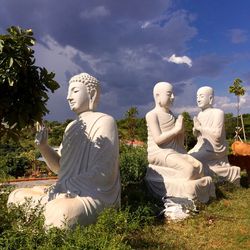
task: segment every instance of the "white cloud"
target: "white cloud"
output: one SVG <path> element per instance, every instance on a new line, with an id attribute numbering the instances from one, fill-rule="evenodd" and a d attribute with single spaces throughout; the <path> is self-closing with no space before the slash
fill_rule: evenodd
<path id="1" fill-rule="evenodd" d="M 96 57 L 89 54 L 83 52 L 77 49 L 70 45 L 62 46 L 50 36 L 45 36 L 43 42 L 47 45 L 48 49 L 43 46 L 44 45 L 38 44 L 37 46 L 36 53 L 39 53 L 38 57 L 39 59 L 43 58 L 44 62 L 43 61 L 44 65 L 51 65 L 61 72 L 70 72 L 74 74 L 83 70 L 84 70 L 83 66 L 81 67 L 75 62 L 75 58 L 79 58 L 83 62 L 89 65 L 90 69 L 98 73 L 103 73 L 103 67 L 99 67 L 102 61 L 102 59 Z"/>
<path id="2" fill-rule="evenodd" d="M 152 22 L 146 21 L 142 23 L 141 28 L 144 29 L 149 27 L 151 23 Z"/>
<path id="3" fill-rule="evenodd" d="M 105 17 L 110 15 L 110 11 L 104 6 L 98 6 L 90 10 L 86 10 L 81 12 L 80 15 L 81 18 L 86 19 Z"/>
<path id="4" fill-rule="evenodd" d="M 246 30 L 238 29 L 231 29 L 230 31 L 229 29 L 229 34 L 231 38 L 231 42 L 235 44 L 243 43 L 247 41 L 248 39 L 248 32 Z"/>
<path id="5" fill-rule="evenodd" d="M 194 106 L 179 106 L 181 107 L 176 107 L 172 109 L 174 113 L 180 114 L 184 112 L 188 112 L 191 115 L 196 115 L 199 111 L 198 107 Z"/>
<path id="6" fill-rule="evenodd" d="M 185 56 L 179 57 L 174 54 L 172 56 L 168 57 L 164 57 L 163 60 L 166 61 L 171 62 L 177 64 L 186 64 L 190 67 L 192 67 L 192 60 L 187 56 Z"/>
<path id="7" fill-rule="evenodd" d="M 214 106 L 223 110 L 226 112 L 230 112 L 236 114 L 237 107 L 236 96 L 231 96 L 230 98 L 225 96 L 215 96 L 215 101 Z M 249 113 L 250 105 L 250 99 L 249 94 L 250 88 L 246 88 L 246 91 L 244 96 L 240 96 L 240 113 Z"/>

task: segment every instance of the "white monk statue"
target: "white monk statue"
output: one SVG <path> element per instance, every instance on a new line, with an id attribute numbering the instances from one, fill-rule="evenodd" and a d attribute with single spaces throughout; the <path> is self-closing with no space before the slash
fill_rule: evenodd
<path id="1" fill-rule="evenodd" d="M 207 202 L 210 196 L 215 196 L 214 185 L 211 177 L 204 177 L 202 164 L 192 156 L 188 155 L 184 147 L 184 131 L 183 116 L 180 115 L 176 118 L 173 114 L 170 109 L 171 104 L 174 98 L 172 84 L 165 82 L 159 82 L 154 86 L 153 93 L 155 101 L 155 108 L 146 114 L 146 119 L 148 130 L 148 159 L 149 165 L 147 170 L 146 179 L 151 190 L 156 196 L 162 197 L 167 195 L 168 196 L 193 199 L 197 199 L 201 202 Z"/>
<path id="2" fill-rule="evenodd" d="M 235 166 L 231 166 L 228 162 L 227 151 L 227 145 L 225 133 L 224 118 L 224 113 L 221 109 L 213 108 L 214 92 L 212 88 L 207 86 L 205 86 L 198 89 L 197 94 L 197 105 L 201 110 L 198 115 L 198 116 L 193 119 L 194 124 L 193 131 L 194 134 L 197 138 L 197 144 L 188 153 L 203 163 L 204 169 L 206 175 L 214 177 L 218 179 L 218 181 L 223 180 L 229 181 L 238 185 L 240 180 L 240 168 Z"/>
<path id="3" fill-rule="evenodd" d="M 118 145 L 118 134 L 115 120 L 110 116 L 104 113 L 94 112 L 100 95 L 100 89 L 98 80 L 86 73 L 82 73 L 71 78 L 69 82 L 68 94 L 67 99 L 71 109 L 79 116 L 66 127 L 63 140 L 57 153 L 47 144 L 47 129 L 42 126 L 36 137 L 36 143 L 49 168 L 54 172 L 58 174 L 58 181 L 48 192 L 44 187 L 24 188 L 14 190 L 9 197 L 8 203 L 22 204 L 26 198 L 31 197 L 35 204 L 40 201 L 44 206 L 45 224 L 48 227 L 52 226 L 59 227 L 73 227 L 78 223 L 81 225 L 87 225 L 95 222 L 99 213 L 105 208 L 113 206 L 120 207 L 120 180 L 118 164 L 118 158 L 119 152 Z"/>

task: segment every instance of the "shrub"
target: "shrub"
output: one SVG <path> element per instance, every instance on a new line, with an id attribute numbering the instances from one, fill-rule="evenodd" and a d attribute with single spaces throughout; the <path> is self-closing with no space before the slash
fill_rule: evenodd
<path id="1" fill-rule="evenodd" d="M 0 248 L 9 250 L 24 249 L 30 250 L 37 249 L 121 249 L 131 249 L 129 241 L 137 231 L 152 221 L 151 210 L 146 206 L 142 206 L 133 211 L 128 207 L 123 210 L 116 210 L 112 208 L 107 209 L 102 212 L 99 217 L 96 224 L 91 225 L 84 227 L 78 226 L 73 230 L 59 229 L 53 228 L 47 231 L 46 232 L 43 226 L 44 219 L 42 213 L 42 207 L 38 206 L 32 209 L 28 201 L 22 206 L 16 207 L 14 206 L 8 209 L 6 204 L 9 191 L 8 189 L 2 187 L 0 194 Z M 26 213 L 26 212 L 28 208 L 32 212 Z"/>
<path id="2" fill-rule="evenodd" d="M 18 155 L 15 153 L 9 153 L 8 155 L 4 157 L 2 155 L 0 158 L 0 170 L 4 176 L 5 175 L 13 176 L 16 178 L 20 176 L 23 176 L 30 167 L 30 163 L 27 157 L 22 156 Z"/>
<path id="3" fill-rule="evenodd" d="M 147 159 L 147 155 L 146 148 L 144 147 L 134 147 L 125 145 L 121 145 L 120 150 L 120 167 L 121 177 L 122 189 L 126 188 L 129 184 L 134 183 L 141 183 L 144 177 L 145 177 L 147 165 L 148 164 Z"/>

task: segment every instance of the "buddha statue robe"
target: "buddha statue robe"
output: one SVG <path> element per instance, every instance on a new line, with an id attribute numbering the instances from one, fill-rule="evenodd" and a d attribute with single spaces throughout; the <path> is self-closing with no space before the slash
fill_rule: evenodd
<path id="1" fill-rule="evenodd" d="M 113 206 L 120 207 L 120 180 L 118 164 L 118 156 L 119 152 L 118 145 L 118 137 L 116 124 L 113 118 L 105 114 L 90 111 L 85 113 L 76 120 L 70 123 L 65 130 L 64 137 L 59 149 L 60 161 L 60 168 L 58 174 L 58 180 L 54 186 L 47 192 L 43 187 L 25 188 L 14 190 L 9 197 L 8 203 L 23 203 L 25 199 L 31 197 L 35 204 L 39 201 L 44 205 L 45 225 L 48 226 L 65 227 L 63 226 L 73 227 L 78 223 L 82 225 L 86 225 L 95 222 L 99 213 L 105 208 Z"/>
<path id="2" fill-rule="evenodd" d="M 211 107 L 199 112 L 197 118 L 200 123 L 201 127 L 201 131 L 197 133 L 197 144 L 188 153 L 203 163 L 205 174 L 213 177 L 217 176 L 222 180 L 226 180 L 239 185 L 240 175 L 240 168 L 235 166 L 231 166 L 228 161 L 227 152 L 227 145 L 225 133 L 224 118 L 224 112 L 219 109 Z"/>

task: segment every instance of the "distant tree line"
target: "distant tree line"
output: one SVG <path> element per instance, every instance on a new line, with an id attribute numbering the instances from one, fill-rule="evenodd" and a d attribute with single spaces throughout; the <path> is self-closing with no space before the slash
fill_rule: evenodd
<path id="1" fill-rule="evenodd" d="M 0 138 L 0 177 L 6 174 L 16 177 L 21 176 L 34 174 L 38 170 L 48 174 L 48 170 L 43 162 L 36 160 L 41 155 L 34 146 L 34 139 L 36 131 L 34 127 L 30 126 L 21 130 L 19 141 L 16 141 L 6 135 Z M 138 111 L 136 107 L 132 107 L 125 113 L 123 118 L 117 121 L 118 130 L 120 142 L 124 144 L 128 141 L 133 141 L 138 140 L 147 143 L 147 128 L 145 118 L 138 117 Z M 66 120 L 65 122 L 51 121 L 44 121 L 49 131 L 49 144 L 52 146 L 59 146 L 62 140 L 63 134 L 67 125 L 68 125 L 71 120 Z M 184 141 L 186 149 L 188 150 L 194 146 L 196 142 L 196 138 L 194 137 L 192 132 L 193 124 L 192 118 L 188 112 L 183 112 L 185 127 L 185 139 Z M 225 116 L 225 126 L 227 138 L 229 145 L 233 142 L 235 134 L 235 129 L 237 122 L 237 118 L 231 113 L 227 113 Z M 244 114 L 243 117 L 247 139 L 250 139 L 250 114 Z"/>

